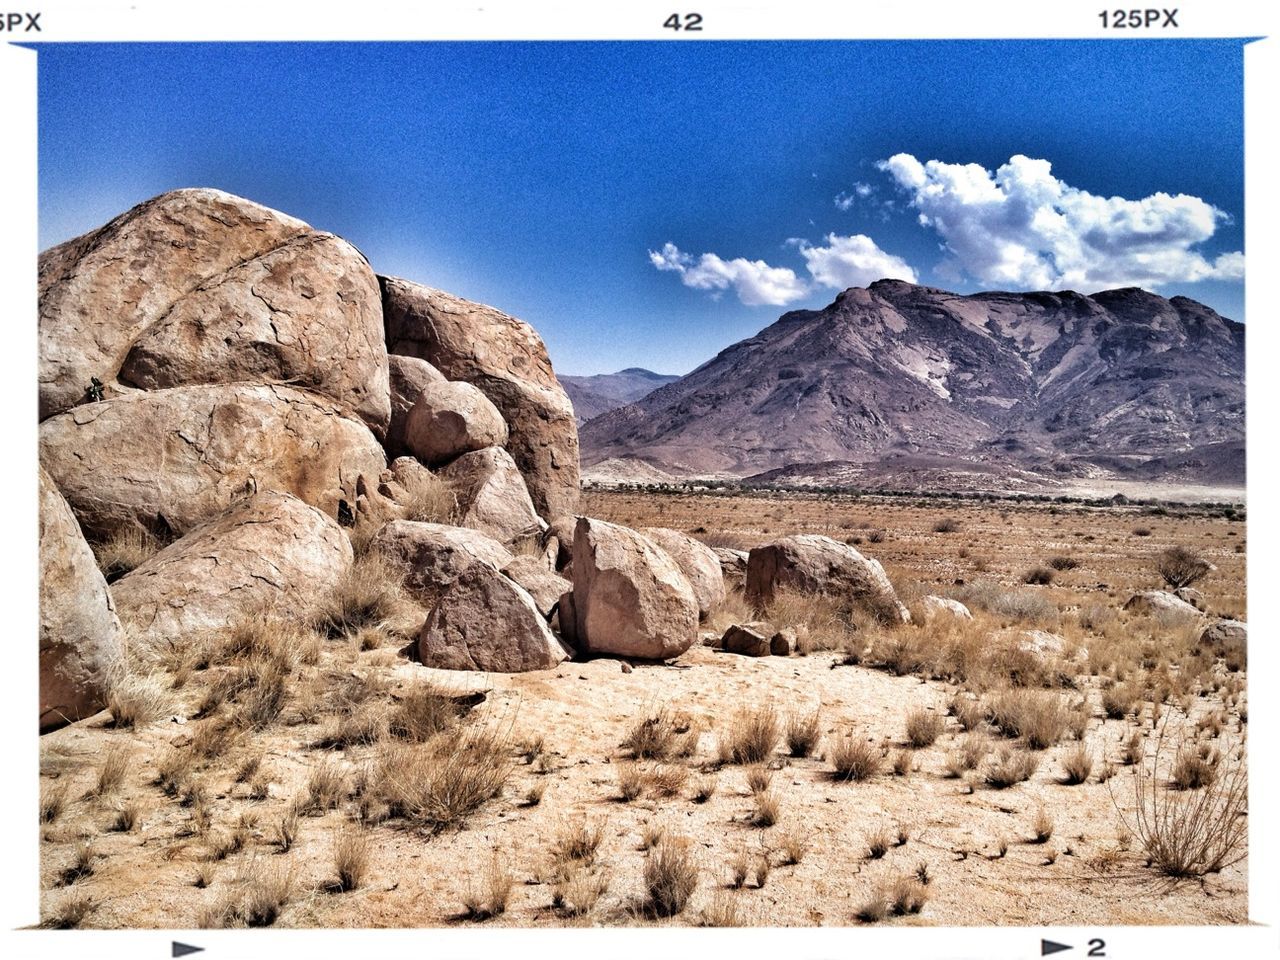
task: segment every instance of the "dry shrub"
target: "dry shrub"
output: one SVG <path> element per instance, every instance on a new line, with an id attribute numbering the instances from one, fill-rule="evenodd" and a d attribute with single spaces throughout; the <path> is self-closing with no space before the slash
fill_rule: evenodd
<path id="1" fill-rule="evenodd" d="M 1194 749 L 1186 748 L 1178 750 L 1171 773 L 1171 784 L 1179 790 L 1196 790 L 1210 785 L 1216 776 L 1219 759 L 1216 754 L 1206 755 Z"/>
<path id="2" fill-rule="evenodd" d="M 243 876 L 219 898 L 201 912 L 197 925 L 203 928 L 220 928 L 240 926 L 263 927 L 274 923 L 293 896 L 295 885 L 295 874 L 291 865 L 283 864 L 260 867 L 256 860 L 245 866 Z"/>
<path id="3" fill-rule="evenodd" d="M 330 719 L 310 745 L 316 749 L 343 749 L 355 746 L 365 746 L 378 743 L 387 738 L 389 731 L 389 720 L 387 711 L 382 704 L 367 704 L 349 713 L 342 713 Z"/>
<path id="4" fill-rule="evenodd" d="M 720 890 L 715 893 L 709 903 L 703 910 L 700 922 L 702 926 L 714 928 L 728 928 L 739 927 L 743 925 L 737 899 L 731 894 L 726 891 Z"/>
<path id="5" fill-rule="evenodd" d="M 39 817 L 41 823 L 51 823 L 59 818 L 65 809 L 68 802 L 69 786 L 66 780 L 56 782 L 51 786 L 46 787 L 42 786 L 40 797 Z"/>
<path id="6" fill-rule="evenodd" d="M 690 850 L 690 843 L 685 837 L 667 837 L 648 854 L 643 873 L 644 886 L 648 896 L 649 907 L 660 917 L 674 916 L 682 912 L 696 889 L 699 879 L 699 868 Z"/>
<path id="7" fill-rule="evenodd" d="M 1052 817 L 1042 805 L 1038 810 L 1033 825 L 1033 837 L 1035 843 L 1042 844 L 1048 841 L 1052 836 L 1055 824 Z"/>
<path id="8" fill-rule="evenodd" d="M 396 705 L 389 718 L 389 733 L 397 738 L 418 743 L 425 742 L 436 734 L 451 730 L 458 725 L 461 718 L 469 708 L 464 701 L 429 687 L 416 687 L 403 697 Z"/>
<path id="9" fill-rule="evenodd" d="M 908 743 L 915 748 L 922 748 L 932 745 L 943 732 L 943 718 L 934 712 L 923 708 L 916 707 L 908 712 L 906 720 L 906 735 Z"/>
<path id="10" fill-rule="evenodd" d="M 796 759 L 811 756 L 816 749 L 820 736 L 820 711 L 816 709 L 809 714 L 789 714 L 786 724 L 785 738 L 790 755 Z"/>
<path id="11" fill-rule="evenodd" d="M 629 750 L 636 759 L 654 759 L 663 760 L 675 755 L 681 742 L 680 734 L 688 732 L 691 728 L 687 718 L 676 716 L 667 706 L 663 705 L 651 711 L 633 726 L 621 745 L 622 749 Z"/>
<path id="12" fill-rule="evenodd" d="M 780 817 L 780 801 L 776 793 L 769 788 L 755 794 L 755 808 L 752 814 L 751 821 L 752 825 L 763 828 L 771 827 L 777 823 Z"/>
<path id="13" fill-rule="evenodd" d="M 111 824 L 110 829 L 115 832 L 132 832 L 138 825 L 142 812 L 141 804 L 136 801 L 126 801 L 115 808 L 115 817 Z"/>
<path id="14" fill-rule="evenodd" d="M 457 824 L 501 792 L 513 769 L 509 732 L 495 725 L 485 728 L 442 734 L 419 746 L 390 744 L 385 747 L 379 760 L 376 783 L 393 816 L 403 817 L 423 828 L 435 831 Z"/>
<path id="15" fill-rule="evenodd" d="M 1025 584 L 1032 585 L 1049 585 L 1053 582 L 1054 576 L 1054 570 L 1046 567 L 1038 566 L 1032 568 L 1025 572 L 1022 579 Z"/>
<path id="16" fill-rule="evenodd" d="M 972 731 L 986 724 L 987 720 L 987 712 L 985 707 L 980 701 L 958 693 L 949 704 L 949 712 L 954 715 L 964 731 Z"/>
<path id="17" fill-rule="evenodd" d="M 76 846 L 73 852 L 71 861 L 59 874 L 59 884 L 63 886 L 69 886 L 94 874 L 97 852 L 89 840 L 82 840 Z"/>
<path id="18" fill-rule="evenodd" d="M 1187 587 L 1203 578 L 1212 570 L 1212 566 L 1194 551 L 1182 546 L 1174 546 L 1161 551 L 1157 556 L 1155 562 L 1155 570 L 1169 587 L 1176 590 Z"/>
<path id="19" fill-rule="evenodd" d="M 752 764 L 765 762 L 777 747 L 782 732 L 777 710 L 771 702 L 753 708 L 745 707 L 735 712 L 728 730 L 721 740 L 719 746 L 719 759 L 721 763 Z"/>
<path id="20" fill-rule="evenodd" d="M 1086 783 L 1093 771 L 1094 763 L 1094 756 L 1082 741 L 1070 749 L 1061 760 L 1064 771 L 1062 782 L 1066 785 L 1078 785 Z"/>
<path id="21" fill-rule="evenodd" d="M 607 892 L 610 880 L 607 874 L 577 867 L 569 869 L 563 879 L 553 886 L 553 906 L 570 916 L 584 916 L 593 910 L 601 897 Z"/>
<path id="22" fill-rule="evenodd" d="M 1031 751 L 1004 747 L 988 764 L 984 777 L 986 783 L 997 789 L 1006 789 L 1029 779 L 1038 767 L 1038 760 Z"/>
<path id="23" fill-rule="evenodd" d="M 866 842 L 869 859 L 881 859 L 893 845 L 893 836 L 888 827 L 882 825 L 868 835 Z"/>
<path id="24" fill-rule="evenodd" d="M 1026 689 L 1010 689 L 997 692 L 987 700 L 987 710 L 992 723 L 1006 736 L 1021 738 L 1033 750 L 1044 749 L 1058 742 L 1066 731 L 1069 718 L 1060 697 L 1052 692 Z"/>
<path id="25" fill-rule="evenodd" d="M 876 775 L 882 770 L 883 754 L 880 747 L 859 736 L 850 729 L 838 736 L 828 749 L 828 760 L 833 766 L 835 779 L 849 781 L 864 781 Z"/>
<path id="26" fill-rule="evenodd" d="M 325 760 L 311 770 L 302 796 L 299 800 L 299 813 L 306 815 L 319 814 L 336 807 L 348 795 L 349 787 L 346 775 L 337 763 Z"/>
<path id="27" fill-rule="evenodd" d="M 861 631 L 870 621 L 866 614 L 857 610 L 846 600 L 822 594 L 783 589 L 778 588 L 764 613 L 765 619 L 772 623 L 792 627 L 797 633 L 797 652 L 804 655 L 820 651 L 845 649 L 855 644 Z"/>
<path id="28" fill-rule="evenodd" d="M 873 643 L 869 656 L 870 660 L 881 665 L 897 676 L 914 674 L 932 662 L 936 655 L 936 650 L 931 648 L 917 631 L 905 630 L 880 637 Z"/>
<path id="29" fill-rule="evenodd" d="M 855 918 L 864 923 L 874 923 L 883 920 L 888 914 L 890 907 L 888 891 L 885 887 L 881 886 L 874 889 L 868 897 L 858 908 L 855 913 Z"/>
<path id="30" fill-rule="evenodd" d="M 132 751 L 130 747 L 122 743 L 116 743 L 109 747 L 98 770 L 96 781 L 91 791 L 91 795 L 97 798 L 102 798 L 113 794 L 122 786 L 129 768 Z"/>
<path id="31" fill-rule="evenodd" d="M 361 884 L 367 871 L 371 849 L 370 836 L 367 830 L 361 827 L 348 824 L 340 828 L 335 834 L 333 850 L 336 878 L 334 889 L 339 892 L 347 892 L 357 889 Z"/>
<path id="32" fill-rule="evenodd" d="M 395 500 L 403 509 L 406 520 L 454 525 L 459 518 L 459 505 L 456 495 L 448 483 L 425 470 L 415 471 L 399 483 L 404 492 Z"/>
<path id="33" fill-rule="evenodd" d="M 473 882 L 464 898 L 464 914 L 466 918 L 478 921 L 486 920 L 504 914 L 509 904 L 511 892 L 516 880 L 501 864 L 496 854 L 480 882 Z"/>
<path id="34" fill-rule="evenodd" d="M 91 543 L 97 565 L 107 582 L 111 583 L 140 566 L 163 548 L 164 543 L 150 532 L 137 524 L 129 523 L 116 528 L 100 541 Z"/>
<path id="35" fill-rule="evenodd" d="M 157 721 L 168 714 L 170 703 L 167 681 L 159 671 L 138 671 L 122 669 L 109 679 L 106 697 L 106 706 L 116 727 L 135 728 Z"/>
<path id="36" fill-rule="evenodd" d="M 384 625 L 394 621 L 403 606 L 403 570 L 378 553 L 366 553 L 356 560 L 349 571 L 324 601 L 318 605 L 312 616 L 314 627 L 332 638 L 354 636 L 363 628 Z"/>
<path id="37" fill-rule="evenodd" d="M 952 518 L 947 518 L 935 522 L 932 527 L 933 532 L 938 533 L 946 533 L 955 532 L 960 529 L 959 521 Z"/>
<path id="38" fill-rule="evenodd" d="M 924 884 L 914 876 L 908 876 L 897 879 L 887 892 L 887 896 L 890 912 L 896 915 L 916 914 L 920 912 L 928 898 L 928 892 Z"/>
<path id="39" fill-rule="evenodd" d="M 694 783 L 693 792 L 691 798 L 695 803 L 701 804 L 709 801 L 716 791 L 718 785 L 718 781 L 714 774 L 708 774 L 699 777 Z"/>
<path id="40" fill-rule="evenodd" d="M 1079 561 L 1073 557 L 1062 555 L 1052 556 L 1048 561 L 1048 566 L 1057 571 L 1066 571 L 1075 569 L 1079 567 Z"/>
<path id="41" fill-rule="evenodd" d="M 1110 719 L 1121 719 L 1135 712 L 1138 708 L 1140 700 L 1138 691 L 1127 684 L 1116 684 L 1103 690 L 1101 697 L 1101 705 L 1106 716 Z"/>
<path id="42" fill-rule="evenodd" d="M 689 773 L 687 768 L 675 765 L 658 765 L 646 772 L 645 779 L 655 795 L 659 797 L 671 797 L 677 795 L 682 790 L 688 779 Z"/>
<path id="43" fill-rule="evenodd" d="M 279 815 L 275 823 L 276 841 L 280 853 L 287 853 L 295 844 L 298 834 L 300 822 L 298 805 L 290 803 Z"/>
<path id="44" fill-rule="evenodd" d="M 40 929 L 75 929 L 81 927 L 96 905 L 89 895 L 81 891 L 77 891 L 64 895 L 53 908 L 42 917 Z"/>
<path id="45" fill-rule="evenodd" d="M 583 818 L 575 823 L 564 827 L 553 842 L 551 849 L 551 854 L 554 860 L 560 863 L 575 862 L 589 865 L 593 863 L 603 838 L 603 830 L 600 825 Z"/>
<path id="46" fill-rule="evenodd" d="M 761 793 L 768 789 L 772 781 L 773 773 L 770 769 L 760 763 L 746 767 L 745 777 L 748 788 L 753 795 Z"/>
<path id="47" fill-rule="evenodd" d="M 960 779 L 968 772 L 976 769 L 989 749 L 989 744 L 983 739 L 974 735 L 967 735 L 959 746 L 948 754 L 944 770 L 946 776 L 955 779 Z"/>
<path id="48" fill-rule="evenodd" d="M 1056 624 L 1060 616 L 1057 606 L 1040 591 L 1021 589 L 1009 589 L 993 582 L 981 582 L 958 587 L 951 591 L 954 597 L 970 607 L 987 611 L 1003 619 L 1036 625 L 1049 625 Z"/>
<path id="49" fill-rule="evenodd" d="M 629 802 L 639 797 L 643 791 L 646 781 L 645 771 L 635 762 L 624 762 L 617 765 L 616 776 L 620 799 L 624 802 Z"/>
<path id="50" fill-rule="evenodd" d="M 1134 767 L 1134 809 L 1131 814 L 1121 809 L 1113 793 L 1112 798 L 1126 831 L 1139 839 L 1152 866 L 1171 877 L 1195 877 L 1218 872 L 1246 857 L 1248 793 L 1247 788 L 1247 768 L 1243 761 L 1230 764 L 1201 790 L 1174 790 L 1167 788 L 1165 780 L 1169 776 L 1168 763 L 1162 765 L 1162 758 L 1187 752 L 1187 745 L 1166 742 L 1167 724 L 1162 726 L 1152 760 Z"/>

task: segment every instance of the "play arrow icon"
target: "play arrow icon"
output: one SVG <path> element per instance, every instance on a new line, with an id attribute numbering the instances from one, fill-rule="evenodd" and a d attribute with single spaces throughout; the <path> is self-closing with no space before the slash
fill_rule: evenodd
<path id="1" fill-rule="evenodd" d="M 1041 955 L 1045 956 L 1073 949 L 1072 946 L 1055 942 L 1050 940 L 1042 939 L 1041 944 Z"/>
<path id="2" fill-rule="evenodd" d="M 172 944 L 172 957 L 177 958 L 203 951 L 205 948 L 195 946 L 174 941 Z"/>

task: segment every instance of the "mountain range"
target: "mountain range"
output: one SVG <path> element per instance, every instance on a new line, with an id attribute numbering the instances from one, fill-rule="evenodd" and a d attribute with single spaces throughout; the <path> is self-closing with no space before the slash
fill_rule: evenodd
<path id="1" fill-rule="evenodd" d="M 655 389 L 678 380 L 678 376 L 658 374 L 643 368 L 628 368 L 615 373 L 587 376 L 557 376 L 573 405 L 579 424 L 621 406 L 637 401 Z"/>
<path id="2" fill-rule="evenodd" d="M 727 348 L 692 372 L 638 399 L 589 419 L 581 430 L 583 466 L 634 459 L 678 476 L 751 477 L 774 481 L 915 487 L 1055 487 L 1110 479 L 1243 487 L 1245 421 L 1244 326 L 1185 296 L 1167 299 L 1134 287 L 1085 295 L 1067 292 L 961 294 L 885 279 L 865 288 L 849 288 L 822 310 L 792 310 L 756 335 Z"/>

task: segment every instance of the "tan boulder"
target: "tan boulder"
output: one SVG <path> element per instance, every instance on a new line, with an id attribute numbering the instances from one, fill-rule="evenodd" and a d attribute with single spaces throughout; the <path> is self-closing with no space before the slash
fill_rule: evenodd
<path id="1" fill-rule="evenodd" d="M 685 575 L 693 589 L 699 605 L 700 618 L 704 619 L 724 605 L 726 594 L 725 582 L 719 559 L 712 549 L 694 538 L 672 529 L 650 527 L 643 530 L 644 534 L 656 543 L 672 557 Z"/>
<path id="2" fill-rule="evenodd" d="M 544 616 L 549 618 L 560 597 L 572 589 L 572 582 L 548 570 L 541 557 L 520 556 L 513 559 L 502 567 L 502 572 L 526 590 L 534 600 L 539 610 Z"/>
<path id="3" fill-rule="evenodd" d="M 512 561 L 512 554 L 497 541 L 475 530 L 441 524 L 392 519 L 370 541 L 369 550 L 382 555 L 405 571 L 405 589 L 419 600 L 433 602 L 451 587 L 466 569 L 476 562 L 487 563 L 496 570 Z"/>
<path id="4" fill-rule="evenodd" d="M 185 385 L 242 382 L 284 382 L 326 396 L 356 413 L 378 437 L 386 434 L 390 416 L 388 369 L 378 283 L 368 263 L 354 247 L 332 234 L 309 232 L 289 239 L 281 246 L 238 265 L 179 298 L 163 317 L 151 324 L 130 348 L 118 375 L 120 382 L 149 390 Z"/>
<path id="5" fill-rule="evenodd" d="M 239 384 L 178 387 L 129 395 L 76 407 L 40 425 L 40 460 L 57 483 L 85 528 L 97 534 L 130 522 L 183 534 L 220 513 L 236 498 L 268 490 L 287 491 L 336 518 L 340 499 L 354 505 L 357 476 L 380 474 L 385 464 L 381 446 L 363 422 L 349 417 L 330 400 L 284 386 Z"/>
<path id="6" fill-rule="evenodd" d="M 676 658 L 697 641 L 698 603 L 689 582 L 671 556 L 642 534 L 623 526 L 583 517 L 577 521 L 573 552 L 573 598 L 576 614 L 576 639 L 581 648 L 593 654 L 608 654 L 654 660 Z"/>
<path id="7" fill-rule="evenodd" d="M 448 462 L 463 454 L 488 447 L 502 447 L 508 440 L 507 427 L 498 410 L 479 389 L 468 383 L 457 381 L 444 381 L 425 385 L 406 418 L 404 436 L 405 448 L 425 465 L 435 466 Z"/>
<path id="8" fill-rule="evenodd" d="M 771 635 L 773 631 L 772 625 L 759 621 L 754 621 L 749 623 L 731 625 L 725 632 L 720 641 L 720 647 L 727 652 L 748 656 L 759 657 L 770 656 L 772 649 Z"/>
<path id="9" fill-rule="evenodd" d="M 1203 593 L 1197 589 L 1190 587 L 1183 587 L 1174 591 L 1174 595 L 1179 599 L 1193 606 L 1198 610 L 1203 612 L 1207 611 L 1207 602 Z"/>
<path id="10" fill-rule="evenodd" d="M 790 656 L 796 651 L 798 643 L 797 632 L 791 628 L 783 628 L 772 635 L 770 642 L 770 653 L 775 656 Z"/>
<path id="11" fill-rule="evenodd" d="M 714 552 L 720 563 L 722 574 L 727 587 L 742 589 L 745 585 L 748 556 L 748 551 L 725 548 L 714 548 Z"/>
<path id="12" fill-rule="evenodd" d="M 556 542 L 556 554 L 553 568 L 558 572 L 564 571 L 572 562 L 572 554 L 577 518 L 573 516 L 562 516 L 552 520 L 549 524 L 547 533 L 548 541 L 553 537 Z"/>
<path id="13" fill-rule="evenodd" d="M 431 363 L 450 380 L 467 381 L 480 389 L 495 405 L 508 425 L 510 436 L 507 446 L 520 470 L 539 515 L 548 520 L 576 512 L 579 490 L 579 458 L 577 424 L 572 405 L 556 378 L 542 340 L 528 324 L 492 308 L 401 279 L 384 277 L 382 283 L 387 346 L 390 353 L 419 357 Z"/>
<path id="14" fill-rule="evenodd" d="M 123 653 L 123 636 L 112 595 L 71 510 L 47 472 L 39 470 L 39 709 L 41 733 L 94 714 L 104 706 L 107 684 Z"/>
<path id="15" fill-rule="evenodd" d="M 1207 625 L 1202 629 L 1198 637 L 1198 645 L 1211 648 L 1216 655 L 1232 657 L 1241 655 L 1247 649 L 1247 623 L 1232 619 L 1218 619 Z"/>
<path id="16" fill-rule="evenodd" d="M 1201 611 L 1191 604 L 1166 591 L 1153 590 L 1136 593 L 1126 602 L 1123 609 L 1138 614 L 1161 615 L 1192 619 L 1202 617 Z"/>
<path id="17" fill-rule="evenodd" d="M 542 534 L 544 525 L 537 514 L 521 474 L 509 453 L 500 447 L 490 447 L 463 455 L 438 471 L 437 475 L 450 485 L 458 501 L 459 525 L 478 529 L 506 545 Z"/>
<path id="18" fill-rule="evenodd" d="M 147 328 L 165 316 L 178 301 L 211 281 L 310 230 L 306 223 L 236 196 L 211 189 L 186 189 L 164 194 L 134 207 L 102 227 L 43 252 L 39 262 L 39 415 L 42 420 L 87 400 L 86 391 L 95 377 L 109 388 L 132 345 Z"/>
<path id="19" fill-rule="evenodd" d="M 394 355 L 388 355 L 390 398 L 390 423 L 385 441 L 385 446 L 389 457 L 399 457 L 409 452 L 405 444 L 405 429 L 407 416 L 424 388 L 430 383 L 445 382 L 444 376 L 430 364 L 420 358 Z"/>
<path id="20" fill-rule="evenodd" d="M 317 603 L 330 595 L 351 568 L 354 553 L 346 535 L 333 519 L 294 496 L 280 491 L 265 491 L 239 503 L 151 557 L 112 586 L 118 611 L 131 640 L 153 650 L 222 631 L 252 610 L 267 606 L 275 613 L 304 619 Z"/>
<path id="21" fill-rule="evenodd" d="M 927 595 L 921 599 L 920 604 L 926 618 L 931 620 L 934 616 L 941 615 L 953 616 L 960 619 L 973 620 L 971 611 L 960 601 L 950 598 L 934 595 Z"/>
<path id="22" fill-rule="evenodd" d="M 898 599 L 891 583 L 878 561 L 864 556 L 852 547 L 822 535 L 802 534 L 785 537 L 773 543 L 754 548 L 749 552 L 745 591 L 747 600 L 759 606 L 768 605 L 779 588 L 804 593 L 814 593 L 852 600 L 887 622 L 908 622 L 911 615 Z"/>
<path id="23" fill-rule="evenodd" d="M 445 669 L 511 673 L 553 668 L 569 656 L 569 652 L 552 632 L 531 596 L 520 586 L 487 563 L 477 562 L 467 568 L 431 612 L 418 637 L 417 646 L 419 659 L 427 666 Z"/>

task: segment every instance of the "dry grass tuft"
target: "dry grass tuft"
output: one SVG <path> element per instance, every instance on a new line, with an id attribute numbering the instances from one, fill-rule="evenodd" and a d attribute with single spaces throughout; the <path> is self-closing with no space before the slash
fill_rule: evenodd
<path id="1" fill-rule="evenodd" d="M 790 755 L 794 758 L 800 758 L 812 756 L 816 749 L 820 738 L 820 711 L 816 709 L 809 714 L 792 714 L 788 716 L 785 731 L 785 738 Z"/>
<path id="2" fill-rule="evenodd" d="M 668 707 L 664 705 L 652 711 L 634 725 L 622 743 L 622 748 L 631 751 L 633 758 L 665 760 L 675 755 L 680 744 L 680 735 L 690 729 L 687 721 L 674 715 Z"/>
<path id="3" fill-rule="evenodd" d="M 561 863 L 572 862 L 590 865 L 594 863 L 598 849 L 603 840 L 603 828 L 598 824 L 584 819 L 563 828 L 553 843 L 551 853 L 554 860 Z"/>
<path id="4" fill-rule="evenodd" d="M 650 907 L 657 916 L 666 917 L 677 915 L 685 909 L 697 886 L 699 879 L 699 868 L 689 849 L 690 844 L 685 838 L 667 837 L 648 854 L 643 873 L 643 880 Z"/>
<path id="5" fill-rule="evenodd" d="M 332 638 L 355 636 L 363 629 L 393 622 L 403 603 L 402 581 L 403 571 L 380 554 L 366 553 L 357 559 L 348 573 L 338 585 L 315 610 L 312 617 L 315 628 Z"/>
<path id="6" fill-rule="evenodd" d="M 771 702 L 752 708 L 741 708 L 734 714 L 728 730 L 723 736 L 719 745 L 719 759 L 721 763 L 746 764 L 763 763 L 770 757 L 778 745 L 781 733 L 780 721 L 776 709 Z"/>
<path id="7" fill-rule="evenodd" d="M 620 800 L 627 802 L 637 799 L 643 791 L 646 781 L 646 776 L 640 765 L 633 762 L 624 762 L 617 765 L 616 776 Z"/>
<path id="8" fill-rule="evenodd" d="M 1042 805 L 1038 810 L 1033 825 L 1033 837 L 1035 843 L 1042 844 L 1048 841 L 1052 836 L 1055 824 L 1053 818 Z"/>
<path id="9" fill-rule="evenodd" d="M 336 878 L 334 889 L 338 892 L 347 892 L 357 889 L 361 884 L 367 872 L 371 850 L 370 835 L 366 829 L 353 825 L 344 825 L 335 834 L 333 849 Z"/>
<path id="10" fill-rule="evenodd" d="M 1036 756 L 1029 751 L 1004 747 L 997 756 L 989 762 L 984 776 L 985 782 L 996 789 L 1005 789 L 1030 779 L 1039 765 Z"/>
<path id="11" fill-rule="evenodd" d="M 771 788 L 755 794 L 755 807 L 751 819 L 752 825 L 763 828 L 772 827 L 779 821 L 781 811 L 779 798 Z"/>
<path id="12" fill-rule="evenodd" d="M 987 702 L 988 715 L 997 728 L 1006 736 L 1021 738 L 1031 750 L 1042 750 L 1058 742 L 1067 730 L 1069 717 L 1059 695 L 1047 691 L 1024 689 L 1007 689 L 996 693 Z"/>
<path id="13" fill-rule="evenodd" d="M 906 737 L 911 746 L 917 748 L 922 748 L 932 745 L 942 733 L 944 724 L 941 716 L 934 712 L 926 709 L 917 707 L 910 710 L 907 715 L 906 722 Z"/>
<path id="14" fill-rule="evenodd" d="M 87 894 L 77 891 L 66 895 L 58 901 L 56 906 L 41 919 L 40 927 L 46 929 L 75 929 L 81 927 L 96 905 Z"/>
<path id="15" fill-rule="evenodd" d="M 718 781 L 714 774 L 708 774 L 699 777 L 694 781 L 692 799 L 694 803 L 701 804 L 708 802 L 716 792 Z"/>
<path id="16" fill-rule="evenodd" d="M 39 819 L 43 823 L 51 823 L 57 820 L 65 810 L 68 801 L 69 787 L 65 780 L 55 781 L 52 786 L 42 787 L 40 797 Z"/>
<path id="17" fill-rule="evenodd" d="M 458 824 L 501 791 L 514 768 L 508 731 L 494 726 L 486 729 L 471 729 L 451 734 L 443 734 L 420 746 L 390 744 L 383 748 L 376 775 L 377 788 L 392 814 L 434 831 Z"/>
<path id="18" fill-rule="evenodd" d="M 743 926 L 737 899 L 732 894 L 722 890 L 716 892 L 702 912 L 700 922 L 702 926 L 714 928 L 731 928 Z"/>
<path id="19" fill-rule="evenodd" d="M 837 737 L 828 750 L 828 760 L 833 766 L 836 779 L 848 781 L 864 781 L 878 774 L 882 770 L 883 755 L 880 748 L 850 730 Z"/>
<path id="20" fill-rule="evenodd" d="M 808 838 L 797 830 L 791 830 L 782 834 L 778 839 L 778 849 L 781 853 L 783 865 L 792 865 L 800 863 L 810 848 L 810 842 Z"/>
<path id="21" fill-rule="evenodd" d="M 592 871 L 580 868 L 571 868 L 562 879 L 553 888 L 553 906 L 569 916 L 575 917 L 587 915 L 593 910 L 602 896 L 607 892 L 610 880 L 606 873 Z"/>
<path id="22" fill-rule="evenodd" d="M 1065 772 L 1061 782 L 1066 785 L 1080 785 L 1086 783 L 1093 771 L 1094 763 L 1093 753 L 1089 751 L 1084 743 L 1081 742 L 1070 748 L 1061 761 Z"/>
<path id="23" fill-rule="evenodd" d="M 404 492 L 397 499 L 397 503 L 404 509 L 404 518 L 413 521 L 454 525 L 459 518 L 459 506 L 457 498 L 451 487 L 441 478 L 424 470 L 415 472 L 400 483 Z"/>
<path id="24" fill-rule="evenodd" d="M 481 921 L 505 914 L 516 879 L 503 868 L 496 855 L 482 879 L 473 882 L 464 899 L 464 915 L 468 920 Z"/>
<path id="25" fill-rule="evenodd" d="M 107 582 L 111 583 L 140 566 L 163 548 L 164 544 L 156 537 L 143 527 L 131 523 L 115 528 L 105 539 L 91 544 L 97 565 Z"/>
<path id="26" fill-rule="evenodd" d="M 165 675 L 159 671 L 143 672 L 124 671 L 109 680 L 105 706 L 111 714 L 114 725 L 123 728 L 136 728 L 159 720 L 169 712 L 169 692 Z"/>

